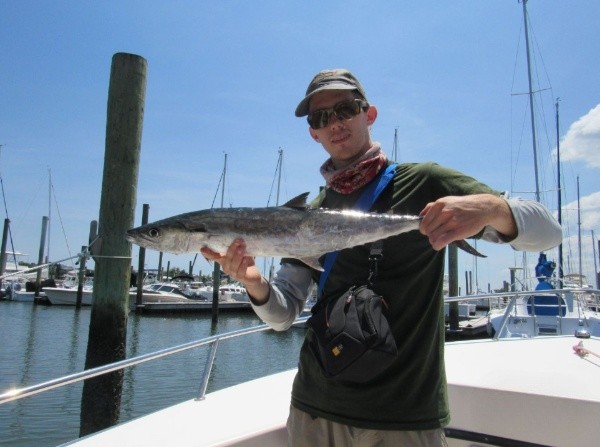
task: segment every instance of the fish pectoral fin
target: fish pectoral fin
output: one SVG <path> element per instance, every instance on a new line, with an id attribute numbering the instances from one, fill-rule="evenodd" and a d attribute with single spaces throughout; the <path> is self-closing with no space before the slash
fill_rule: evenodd
<path id="1" fill-rule="evenodd" d="M 467 242 L 464 240 L 458 240 L 451 243 L 453 244 L 464 251 L 472 255 L 479 257 L 486 258 L 487 256 L 482 254 L 479 252 Z"/>
<path id="2" fill-rule="evenodd" d="M 306 201 L 309 194 L 309 192 L 305 192 L 293 198 L 281 206 L 284 206 L 282 207 L 294 208 L 303 209 L 307 208 L 307 203 Z"/>
<path id="3" fill-rule="evenodd" d="M 308 266 L 318 271 L 322 272 L 323 268 L 320 263 L 319 264 L 318 258 L 300 258 L 299 260 Z"/>

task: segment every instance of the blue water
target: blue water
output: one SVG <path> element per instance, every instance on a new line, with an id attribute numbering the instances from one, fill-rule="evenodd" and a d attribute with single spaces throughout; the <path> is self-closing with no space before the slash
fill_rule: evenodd
<path id="1" fill-rule="evenodd" d="M 84 369 L 91 309 L 87 307 L 79 310 L 70 307 L 35 305 L 28 303 L 0 301 L 0 394 L 13 387 L 22 387 L 36 384 Z M 39 446 L 55 446 L 78 437 L 82 384 L 81 382 L 0 406 L 0 445 L 8 447 Z M 121 423 L 179 402 L 196 397 L 208 352 L 207 346 L 136 366 L 125 371 L 121 408 Z M 269 331 L 220 342 L 208 392 L 272 373 L 295 367 L 304 334 L 304 329 L 292 329 L 279 333 Z M 252 313 L 236 314 L 220 314 L 216 329 L 212 329 L 211 318 L 209 314 L 146 316 L 131 313 L 128 320 L 127 341 L 127 354 L 128 358 L 214 335 L 261 324 L 260 320 Z"/>

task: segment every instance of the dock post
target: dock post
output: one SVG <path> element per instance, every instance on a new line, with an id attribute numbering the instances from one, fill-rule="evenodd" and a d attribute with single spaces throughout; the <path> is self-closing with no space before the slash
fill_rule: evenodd
<path id="1" fill-rule="evenodd" d="M 163 251 L 159 252 L 159 256 L 157 276 L 157 279 L 160 283 L 162 280 L 163 274 L 162 261 L 163 255 Z"/>
<path id="2" fill-rule="evenodd" d="M 76 301 L 76 308 L 78 309 L 81 307 L 83 294 L 83 289 L 85 280 L 86 264 L 86 259 L 84 253 L 87 247 L 83 245 L 81 249 L 82 254 L 79 258 L 79 264 L 78 279 Z"/>
<path id="3" fill-rule="evenodd" d="M 213 291 L 212 298 L 211 317 L 211 321 L 213 325 L 218 323 L 219 311 L 219 300 L 220 278 L 220 264 L 215 261 L 213 269 Z"/>
<path id="4" fill-rule="evenodd" d="M 4 223 L 0 253 L 0 277 L 3 275 L 6 269 L 7 257 L 6 248 L 10 222 L 9 218 L 5 218 Z M 0 278 L 0 287 L 3 281 Z M 7 298 L 10 299 L 10 297 Z"/>
<path id="5" fill-rule="evenodd" d="M 38 266 L 44 264 L 44 254 L 46 241 L 46 237 L 49 219 L 47 216 L 43 216 L 42 221 L 42 225 L 40 245 L 39 251 L 38 262 Z M 38 268 L 36 272 L 36 277 L 34 298 L 34 303 L 38 302 L 35 299 L 39 297 L 41 285 L 41 281 L 42 269 Z"/>
<path id="6" fill-rule="evenodd" d="M 140 246 L 139 248 L 138 265 L 137 280 L 136 284 L 137 288 L 136 295 L 136 307 L 142 305 L 143 289 L 144 274 L 145 256 L 145 248 Z M 144 204 L 142 214 L 142 220 L 141 224 L 144 225 L 148 223 L 149 209 L 149 204 Z"/>
<path id="7" fill-rule="evenodd" d="M 448 247 L 448 259 L 449 281 L 448 285 L 449 287 L 449 296 L 451 297 L 458 296 L 458 262 L 457 247 L 451 243 Z M 449 305 L 449 327 L 450 331 L 455 332 L 459 330 L 459 319 L 458 302 L 451 302 Z"/>
<path id="8" fill-rule="evenodd" d="M 95 254 L 95 270 L 93 296 L 85 369 L 89 369 L 125 359 L 126 354 L 126 339 L 131 263 L 131 245 L 125 238 L 126 231 L 133 227 L 136 201 L 146 84 L 147 63 L 145 59 L 134 54 L 116 53 L 112 59 L 108 97 L 105 152 L 101 200 L 98 227 L 99 253 Z M 123 386 L 123 370 L 85 380 L 82 394 L 80 424 L 80 437 L 117 424 L 119 418 L 121 394 Z"/>

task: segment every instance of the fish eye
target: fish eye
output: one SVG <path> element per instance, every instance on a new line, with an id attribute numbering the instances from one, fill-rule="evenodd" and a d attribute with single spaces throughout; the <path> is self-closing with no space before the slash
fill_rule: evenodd
<path id="1" fill-rule="evenodd" d="M 151 238 L 155 238 L 159 236 L 160 235 L 160 231 L 156 228 L 151 228 L 150 230 L 149 228 L 148 234 Z"/>

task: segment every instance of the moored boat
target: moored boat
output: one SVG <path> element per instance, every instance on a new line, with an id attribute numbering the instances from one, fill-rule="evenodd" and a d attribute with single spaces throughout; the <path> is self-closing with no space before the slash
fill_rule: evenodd
<path id="1" fill-rule="evenodd" d="M 72 306 L 76 305 L 77 295 L 77 288 L 47 287 L 43 289 L 51 305 L 68 305 Z M 187 303 L 193 301 L 180 294 L 164 291 L 148 290 L 143 290 L 142 299 L 142 304 L 155 303 Z M 93 288 L 89 287 L 83 287 L 81 305 L 88 306 L 92 304 L 93 294 Z M 129 299 L 130 307 L 134 308 L 136 304 L 137 291 L 133 290 L 129 292 Z"/>

